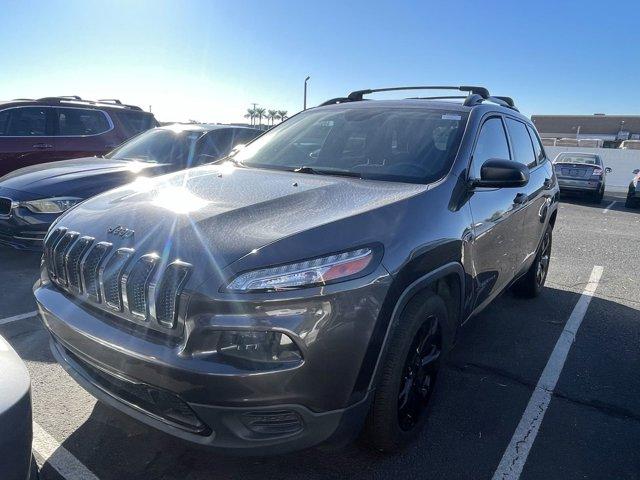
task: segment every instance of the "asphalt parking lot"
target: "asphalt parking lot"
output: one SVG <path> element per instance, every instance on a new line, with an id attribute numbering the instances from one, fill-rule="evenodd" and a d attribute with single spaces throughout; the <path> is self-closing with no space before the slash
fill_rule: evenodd
<path id="1" fill-rule="evenodd" d="M 626 210 L 623 197 L 608 194 L 601 206 L 569 198 L 562 201 L 555 231 L 550 273 L 543 293 L 537 300 L 520 300 L 507 293 L 481 314 L 465 324 L 440 379 L 428 426 L 418 442 L 400 454 L 388 456 L 374 454 L 358 443 L 339 450 L 317 448 L 280 457 L 260 458 L 222 457 L 150 429 L 99 403 L 81 388 L 56 364 L 48 349 L 48 335 L 41 326 L 30 290 L 38 274 L 39 255 L 0 248 L 0 331 L 24 359 L 32 376 L 35 431 L 34 447 L 43 479 L 224 479 L 403 478 L 492 479 L 504 456 L 509 464 L 509 445 L 524 464 L 520 479 L 640 478 L 640 374 L 640 272 L 638 261 L 640 238 L 640 210 Z M 556 365 L 557 384 L 541 392 L 551 400 L 535 414 L 540 430 L 528 429 L 519 441 L 518 427 L 527 422 L 531 396 L 540 393 L 540 375 Z M 560 367 L 549 359 L 568 330 L 576 337 Z M 584 289 L 594 293 L 585 300 Z M 601 277 L 593 282 L 594 271 Z M 590 298 L 587 311 L 581 311 Z"/>

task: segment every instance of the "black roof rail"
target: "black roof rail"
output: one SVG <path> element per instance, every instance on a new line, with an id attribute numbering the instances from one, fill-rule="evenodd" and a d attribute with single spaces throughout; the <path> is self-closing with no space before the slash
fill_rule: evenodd
<path id="1" fill-rule="evenodd" d="M 83 99 L 79 96 L 73 95 L 69 95 L 71 96 L 61 96 L 45 97 L 37 99 L 37 101 L 44 101 L 69 100 L 73 100 L 82 101 Z"/>
<path id="2" fill-rule="evenodd" d="M 358 101 L 363 99 L 363 95 L 367 95 L 373 93 L 390 91 L 413 90 L 457 90 L 473 94 L 477 94 L 484 98 L 488 98 L 490 96 L 489 91 L 485 87 L 473 86 L 406 86 L 404 87 L 393 87 L 374 89 L 370 89 L 360 90 L 352 92 L 348 95 L 348 99 L 352 101 Z"/>
<path id="3" fill-rule="evenodd" d="M 412 97 L 409 99 L 441 100 L 450 99 L 464 99 L 463 106 L 475 106 L 487 101 L 494 103 L 498 105 L 518 111 L 512 98 L 504 96 L 491 96 L 487 88 L 479 86 L 405 86 L 403 87 L 393 87 L 373 89 L 368 89 L 353 91 L 346 97 L 338 97 L 323 102 L 320 106 L 365 100 L 364 95 L 380 92 L 411 90 L 457 90 L 463 92 L 468 92 L 467 96 L 458 95 L 442 96 L 418 97 Z"/>

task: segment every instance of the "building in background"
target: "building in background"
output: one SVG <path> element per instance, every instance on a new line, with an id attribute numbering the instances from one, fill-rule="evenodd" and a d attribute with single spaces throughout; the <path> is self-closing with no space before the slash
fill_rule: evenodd
<path id="1" fill-rule="evenodd" d="M 545 145 L 566 146 L 580 146 L 614 148 L 619 148 L 623 142 L 630 140 L 640 140 L 640 115 L 615 115 L 596 114 L 592 115 L 533 115 L 531 118 L 542 138 Z"/>

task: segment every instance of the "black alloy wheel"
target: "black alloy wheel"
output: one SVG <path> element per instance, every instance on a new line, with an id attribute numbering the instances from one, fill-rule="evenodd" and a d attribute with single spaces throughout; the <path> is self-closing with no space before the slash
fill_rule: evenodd
<path id="1" fill-rule="evenodd" d="M 400 427 L 403 431 L 408 431 L 414 428 L 424 413 L 433 391 L 438 370 L 442 347 L 442 341 L 439 326 L 436 318 L 432 316 L 425 321 L 416 334 L 407 355 L 403 371 L 398 394 L 398 419 Z"/>

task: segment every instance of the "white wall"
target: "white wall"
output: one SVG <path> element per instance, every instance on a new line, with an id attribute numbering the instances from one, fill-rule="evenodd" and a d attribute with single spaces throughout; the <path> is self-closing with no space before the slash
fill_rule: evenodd
<path id="1" fill-rule="evenodd" d="M 636 169 L 640 169 L 640 150 L 613 149 L 605 148 L 569 147 L 562 147 L 544 146 L 545 150 L 549 158 L 553 159 L 561 152 L 577 152 L 592 153 L 600 155 L 606 167 L 610 167 L 613 171 L 607 175 L 607 190 L 612 191 L 626 191 L 630 182 L 633 177 L 632 171 Z"/>

